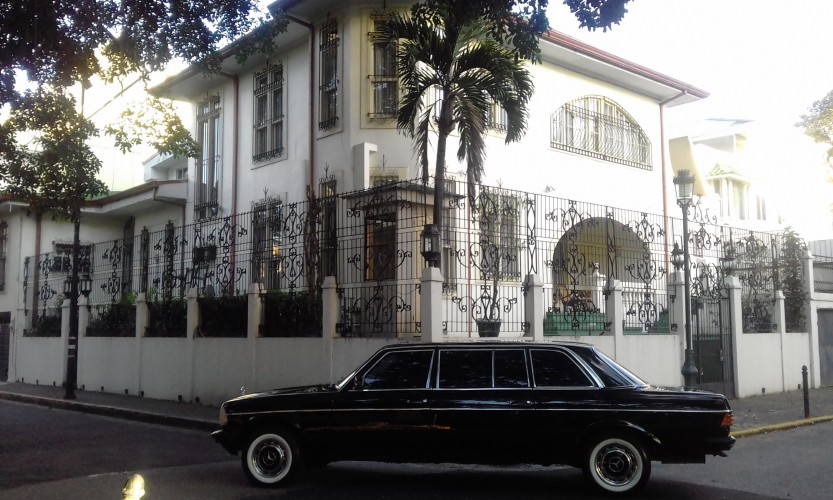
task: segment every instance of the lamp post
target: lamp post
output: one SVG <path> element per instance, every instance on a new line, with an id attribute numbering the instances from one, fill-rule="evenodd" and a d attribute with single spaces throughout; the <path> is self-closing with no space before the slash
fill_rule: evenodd
<path id="1" fill-rule="evenodd" d="M 80 249 L 80 218 L 76 215 L 74 223 L 74 234 L 71 272 L 64 282 L 64 295 L 70 298 L 69 325 L 67 355 L 67 367 L 64 399 L 76 399 L 75 390 L 77 379 L 77 372 L 79 325 L 79 293 L 88 298 L 91 291 L 92 283 L 89 273 L 85 272 L 83 278 L 79 277 L 79 267 L 81 262 L 79 257 Z"/>
<path id="2" fill-rule="evenodd" d="M 438 265 L 440 254 L 440 233 L 435 224 L 426 224 L 422 233 L 421 234 L 422 246 L 421 253 L 422 255 L 428 263 L 430 267 L 439 267 Z"/>
<path id="3" fill-rule="evenodd" d="M 682 252 L 684 273 L 684 298 L 686 347 L 685 345 L 684 363 L 681 370 L 686 387 L 693 387 L 700 372 L 694 362 L 691 318 L 690 273 L 690 257 L 688 241 L 688 210 L 692 201 L 694 178 L 688 170 L 681 170 L 673 180 L 677 196 L 677 203 L 682 208 L 683 222 L 683 248 Z M 672 257 L 679 258 L 679 248 L 675 242 L 675 248 Z"/>

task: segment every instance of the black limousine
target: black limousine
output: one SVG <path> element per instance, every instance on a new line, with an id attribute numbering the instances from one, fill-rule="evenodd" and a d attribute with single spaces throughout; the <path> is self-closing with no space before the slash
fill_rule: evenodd
<path id="1" fill-rule="evenodd" d="M 464 342 L 429 344 L 400 344 L 384 347 L 337 384 L 275 390 L 242 396 L 223 403 L 220 412 L 220 429 L 211 434 L 230 454 L 240 453 L 245 474 L 258 485 L 283 485 L 295 477 L 304 465 L 321 465 L 338 460 L 491 464 L 568 464 L 582 469 L 591 483 L 609 493 L 627 493 L 643 486 L 651 474 L 651 461 L 682 463 L 703 463 L 707 455 L 722 455 L 733 446 L 731 409 L 724 395 L 700 391 L 660 389 L 647 384 L 588 344 L 561 342 Z"/>

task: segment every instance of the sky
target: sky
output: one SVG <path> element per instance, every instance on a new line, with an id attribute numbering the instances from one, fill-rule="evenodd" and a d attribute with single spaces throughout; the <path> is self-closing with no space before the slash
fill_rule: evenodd
<path id="1" fill-rule="evenodd" d="M 550 0 L 549 13 L 551 28 L 624 58 L 709 92 L 710 96 L 702 101 L 669 109 L 666 115 L 668 128 L 674 131 L 685 130 L 686 125 L 705 118 L 755 119 L 755 137 L 750 136 L 750 148 L 754 141 L 767 152 L 758 155 L 769 160 L 761 162 L 759 174 L 772 191 L 774 205 L 781 205 L 785 220 L 808 239 L 833 238 L 829 206 L 833 201 L 833 186 L 825 181 L 833 172 L 823 161 L 825 147 L 812 143 L 795 124 L 812 104 L 833 90 L 833 31 L 829 28 L 833 15 L 833 1 L 829 0 L 632 0 L 623 21 L 607 32 L 579 29 L 576 20 L 560 0 Z"/>

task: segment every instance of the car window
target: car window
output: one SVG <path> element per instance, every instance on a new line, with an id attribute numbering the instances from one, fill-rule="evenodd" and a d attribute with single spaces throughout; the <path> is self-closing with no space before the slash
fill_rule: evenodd
<path id="1" fill-rule="evenodd" d="M 443 349 L 440 353 L 440 361 L 438 377 L 438 387 L 460 389 L 529 387 L 525 357 L 522 349 L 497 350 L 481 349 Z"/>
<path id="2" fill-rule="evenodd" d="M 531 352 L 534 382 L 536 387 L 585 387 L 593 385 L 590 380 L 576 363 L 567 355 L 561 351 L 551 350 L 532 350 Z"/>
<path id="3" fill-rule="evenodd" d="M 426 388 L 428 383 L 433 353 L 433 350 L 415 350 L 388 353 L 383 357 L 364 375 L 362 388 L 368 390 L 393 389 L 411 389 Z"/>
<path id="4" fill-rule="evenodd" d="M 647 384 L 623 367 L 595 349 L 578 349 L 573 352 L 580 357 L 595 371 L 606 387 L 622 387 L 645 386 Z"/>
<path id="5" fill-rule="evenodd" d="M 523 349 L 514 349 L 512 350 L 496 350 L 494 353 L 494 387 L 501 388 L 529 387 L 526 362 Z"/>
<path id="6" fill-rule="evenodd" d="M 442 350 L 440 354 L 439 377 L 438 387 L 443 388 L 492 388 L 492 350 Z"/>

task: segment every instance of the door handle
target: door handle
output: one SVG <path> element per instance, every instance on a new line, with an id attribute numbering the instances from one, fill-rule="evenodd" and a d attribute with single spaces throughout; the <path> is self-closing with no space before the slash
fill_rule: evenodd
<path id="1" fill-rule="evenodd" d="M 409 404 L 427 404 L 428 400 L 426 399 L 419 399 L 417 400 L 406 400 L 406 403 Z"/>

